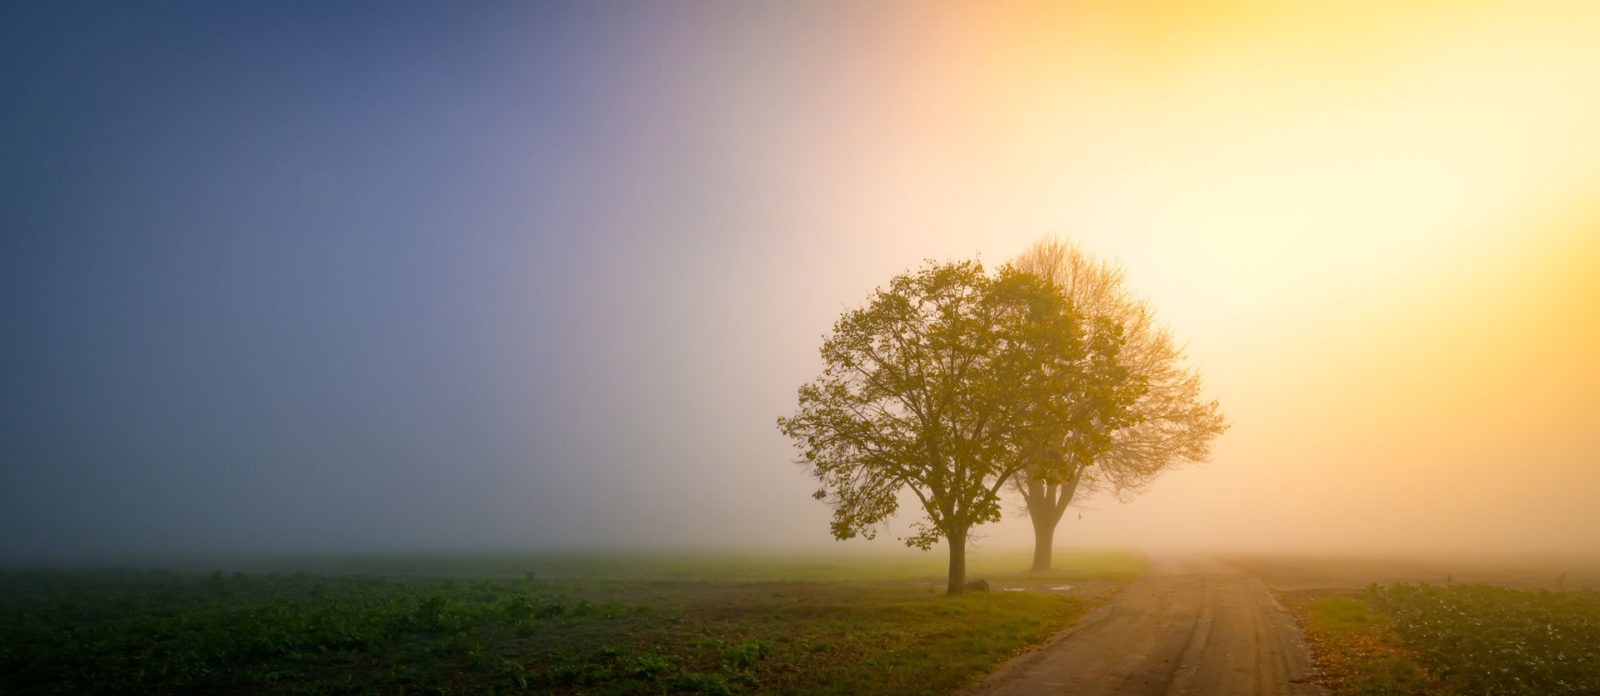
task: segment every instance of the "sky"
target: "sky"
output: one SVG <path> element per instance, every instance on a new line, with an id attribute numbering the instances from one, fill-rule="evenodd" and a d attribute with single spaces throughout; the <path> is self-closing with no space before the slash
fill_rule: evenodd
<path id="1" fill-rule="evenodd" d="M 1116 263 L 1177 337 L 1231 424 L 1207 463 L 1171 471 L 1134 500 L 1085 499 L 1057 532 L 1062 545 L 1334 551 L 1600 552 L 1600 76 L 1600 11 L 1585 3 L 1001 3 L 6 3 L 0 16 L 0 557 L 24 559 L 126 554 L 667 547 L 892 548 L 903 518 L 879 542 L 834 542 L 793 446 L 774 427 L 822 365 L 816 349 L 838 316 L 922 261 L 977 258 L 994 268 L 1050 234 Z M 1022 546 L 1032 541 L 1023 515 L 980 529 L 980 546 Z"/>

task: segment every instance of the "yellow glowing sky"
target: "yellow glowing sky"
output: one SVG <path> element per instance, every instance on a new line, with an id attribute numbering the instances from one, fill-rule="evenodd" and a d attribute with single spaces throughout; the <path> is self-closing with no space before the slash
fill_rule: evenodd
<path id="1" fill-rule="evenodd" d="M 1063 542 L 1349 548 L 1600 549 L 1600 266 L 1600 5 L 1508 2 L 1368 3 L 1148 3 L 974 4 L 910 21 L 874 23 L 878 49 L 866 51 L 807 117 L 818 122 L 781 147 L 793 169 L 788 181 L 810 199 L 793 207 L 855 242 L 857 259 L 841 268 L 837 300 L 819 308 L 813 332 L 872 285 L 923 257 L 981 256 L 999 263 L 1046 233 L 1070 237 L 1126 266 L 1131 287 L 1149 298 L 1180 337 L 1234 425 L 1207 466 L 1172 474 L 1132 505 L 1099 500 L 1063 528 Z M 1010 522 L 988 531 L 997 543 L 1027 536 Z"/>
<path id="2" fill-rule="evenodd" d="M 1186 511 L 1220 525 L 1205 542 L 1296 544 L 1297 537 L 1330 544 L 1567 547 L 1600 544 L 1600 397 L 1600 227 L 1585 206 L 1600 182 L 1600 50 L 1592 49 L 1596 15 L 1567 8 L 1530 9 L 1526 4 L 1318 8 L 1274 3 L 1222 12 L 1167 16 L 1155 8 L 1115 17 L 1107 88 L 1092 107 L 1107 130 L 1094 142 L 1054 137 L 1048 116 L 1018 129 L 1058 161 L 1086 148 L 1111 171 L 1099 223 L 1143 237 L 1134 248 L 1116 250 L 1183 336 L 1237 425 L 1208 469 L 1168 480 L 1141 508 Z M 1029 38 L 1029 60 L 1071 65 L 1072 57 L 1050 52 L 1072 41 L 1042 32 Z M 1039 114 L 1026 96 L 1009 109 Z M 1068 27 L 1072 22 L 1039 20 L 1034 27 Z M 1042 161 L 1033 174 L 1048 180 Z"/>

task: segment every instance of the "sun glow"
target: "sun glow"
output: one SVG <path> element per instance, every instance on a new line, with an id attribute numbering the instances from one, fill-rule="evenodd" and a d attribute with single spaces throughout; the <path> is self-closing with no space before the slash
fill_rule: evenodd
<path id="1" fill-rule="evenodd" d="M 1047 209 L 1045 213 L 983 221 L 1005 248 L 1019 249 L 1043 231 L 1072 237 L 1128 266 L 1130 285 L 1146 292 L 1190 349 L 1237 426 L 1219 448 L 1217 465 L 1191 478 L 1178 477 L 1156 492 L 1167 509 L 1210 510 L 1196 498 L 1226 499 L 1245 489 L 1287 499 L 1349 500 L 1402 509 L 1424 492 L 1458 506 L 1487 506 L 1508 498 L 1520 514 L 1539 515 L 1542 486 L 1594 490 L 1591 446 L 1600 341 L 1600 218 L 1587 202 L 1600 178 L 1600 60 L 1600 7 L 1584 3 L 1278 3 L 983 6 L 941 25 L 927 46 L 918 102 L 929 105 L 915 156 L 920 168 L 964 170 L 962 197 L 998 211 Z M 1314 537 L 1335 505 L 1314 514 L 1278 509 L 1280 523 Z M 907 219 L 933 196 L 904 193 Z M 1257 534 L 1242 517 L 1235 538 Z M 1374 528 L 1392 527 L 1398 518 L 1379 515 Z"/>

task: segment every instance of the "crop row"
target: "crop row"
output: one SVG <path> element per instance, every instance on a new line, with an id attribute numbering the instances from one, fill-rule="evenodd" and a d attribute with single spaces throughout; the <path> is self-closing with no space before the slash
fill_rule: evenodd
<path id="1" fill-rule="evenodd" d="M 1458 687 L 1462 693 L 1492 696 L 1515 694 L 1600 694 L 1600 591 L 1564 592 L 1516 590 L 1480 585 L 1447 586 L 1400 584 L 1368 588 L 1368 602 L 1392 618 L 1393 629 L 1415 650 L 1428 669 Z"/>
<path id="2" fill-rule="evenodd" d="M 372 671 L 373 664 L 428 664 L 479 656 L 477 662 L 493 663 L 477 647 L 500 634 L 531 631 L 539 622 L 596 615 L 620 615 L 645 609 L 614 603 L 596 604 L 563 596 L 558 589 L 535 581 L 412 581 L 378 578 L 225 575 L 193 576 L 161 572 L 31 572 L 0 575 L 0 693 L 213 693 L 247 686 L 294 690 L 297 684 L 323 680 L 329 673 L 354 674 Z M 426 685 L 402 669 L 386 675 L 367 675 L 392 688 Z M 501 664 L 485 664 L 483 673 L 514 671 Z M 504 679 L 526 683 L 526 677 L 509 673 Z"/>
<path id="3" fill-rule="evenodd" d="M 1060 630 L 1085 610 L 1081 600 L 1044 593 L 1014 592 L 941 596 L 921 582 L 781 582 L 562 580 L 438 580 L 298 575 L 187 575 L 158 572 L 44 572 L 0 573 L 0 694 L 504 694 L 508 693 L 714 696 L 740 693 L 872 696 L 951 693 L 987 673 L 1015 652 Z"/>

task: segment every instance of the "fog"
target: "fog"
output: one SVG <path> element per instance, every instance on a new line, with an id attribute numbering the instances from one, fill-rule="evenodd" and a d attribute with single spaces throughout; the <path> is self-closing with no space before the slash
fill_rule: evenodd
<path id="1" fill-rule="evenodd" d="M 1600 210 L 1592 202 L 1600 177 L 1600 12 L 1582 4 L 1249 4 L 1179 11 L 1163 3 L 1024 5 L 694 2 L 563 8 L 509 4 L 19 5 L 0 10 L 0 153 L 0 555 L 21 560 L 148 554 L 611 548 L 894 549 L 905 519 L 876 542 L 833 542 L 825 508 L 773 420 L 795 410 L 795 389 L 822 369 L 816 349 L 836 318 L 894 275 L 929 259 L 979 258 L 996 267 L 1047 234 L 1068 238 L 1126 268 L 1128 286 L 1158 310 L 1232 425 L 1207 463 L 1170 472 L 1134 500 L 1084 499 L 1057 532 L 1060 545 L 1372 552 L 1600 552 Z M 983 549 L 1032 543 L 1025 514 L 978 529 Z"/>

